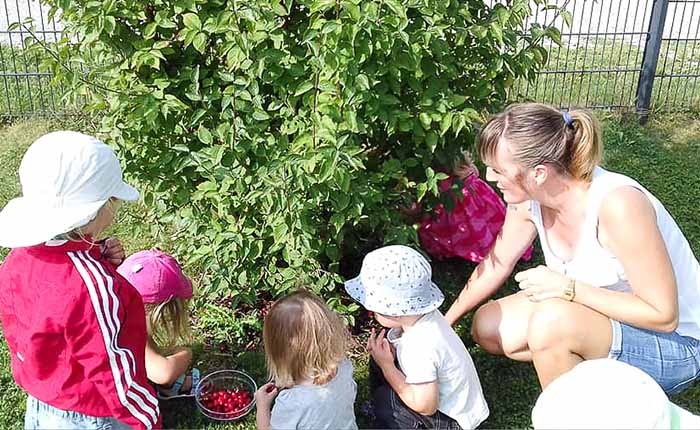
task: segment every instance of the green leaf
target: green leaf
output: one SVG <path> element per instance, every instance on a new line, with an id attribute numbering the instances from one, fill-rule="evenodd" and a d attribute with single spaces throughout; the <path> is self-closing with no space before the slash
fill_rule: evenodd
<path id="1" fill-rule="evenodd" d="M 424 183 L 419 183 L 416 188 L 417 192 L 417 200 L 420 202 L 422 200 L 425 195 L 427 191 L 427 185 Z"/>
<path id="2" fill-rule="evenodd" d="M 299 96 L 307 92 L 313 88 L 313 83 L 309 81 L 302 83 L 296 90 L 294 94 L 294 96 Z"/>
<path id="3" fill-rule="evenodd" d="M 392 12 L 402 18 L 406 18 L 406 11 L 400 0 L 384 0 L 385 4 L 390 8 Z"/>
<path id="4" fill-rule="evenodd" d="M 204 53 L 208 40 L 207 34 L 199 32 L 194 38 L 192 44 L 195 48 L 195 49 L 201 53 Z"/>
<path id="5" fill-rule="evenodd" d="M 448 131 L 452 124 L 452 120 L 454 115 L 452 112 L 448 112 L 442 116 L 440 123 L 440 136 L 444 136 L 444 134 Z"/>
<path id="6" fill-rule="evenodd" d="M 432 120 L 431 116 L 427 113 L 424 112 L 419 115 L 419 119 L 424 129 L 430 129 L 432 121 Z"/>
<path id="7" fill-rule="evenodd" d="M 200 126 L 197 132 L 197 135 L 199 140 L 206 145 L 210 145 L 212 143 L 213 139 L 211 132 L 206 128 L 202 126 Z"/>
<path id="8" fill-rule="evenodd" d="M 560 13 L 561 16 L 565 23 L 566 23 L 567 27 L 571 27 L 572 25 L 573 20 L 572 15 L 569 11 L 565 10 L 561 10 Z"/>
<path id="9" fill-rule="evenodd" d="M 187 13 L 183 15 L 183 23 L 185 27 L 191 30 L 201 30 L 201 22 L 197 14 L 191 13 Z"/>
<path id="10" fill-rule="evenodd" d="M 356 76 L 355 81 L 356 79 L 357 88 L 364 91 L 365 90 L 369 90 L 370 86 L 368 78 L 366 75 L 361 73 Z"/>
<path id="11" fill-rule="evenodd" d="M 256 110 L 252 115 L 254 119 L 260 121 L 264 121 L 270 119 L 270 116 L 264 111 L 260 110 Z"/>

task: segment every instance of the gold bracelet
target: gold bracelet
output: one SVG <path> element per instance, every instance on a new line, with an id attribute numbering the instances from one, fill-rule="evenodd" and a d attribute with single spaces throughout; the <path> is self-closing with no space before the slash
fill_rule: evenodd
<path id="1" fill-rule="evenodd" d="M 571 279 L 567 286 L 564 289 L 564 299 L 565 299 L 570 302 L 574 300 L 576 293 L 575 288 L 576 284 L 576 280 L 575 279 Z"/>

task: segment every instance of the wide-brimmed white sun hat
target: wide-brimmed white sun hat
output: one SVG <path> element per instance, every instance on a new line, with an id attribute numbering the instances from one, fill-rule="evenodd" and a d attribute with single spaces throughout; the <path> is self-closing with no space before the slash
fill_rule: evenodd
<path id="1" fill-rule="evenodd" d="M 85 225 L 95 218 L 100 208 L 112 197 L 127 201 L 138 200 L 139 192 L 123 181 L 121 167 L 113 149 L 97 139 L 81 133 L 69 131 L 60 131 L 47 134 L 38 139 L 29 147 L 18 169 L 23 196 L 11 200 L 0 213 L 0 246 L 13 248 L 36 245 L 47 241 L 61 234 Z"/>
<path id="2" fill-rule="evenodd" d="M 700 429 L 700 418 L 672 403 L 659 385 L 647 373 L 626 363 L 611 359 L 596 359 L 582 362 L 550 383 L 539 397 L 532 412 L 532 421 L 534 429 Z"/>
<path id="3" fill-rule="evenodd" d="M 425 257 L 415 250 L 404 245 L 392 245 L 383 247 L 368 253 L 363 260 L 359 276 L 355 278 L 345 282 L 345 288 L 350 296 L 368 310 L 389 316 L 423 315 L 438 308 L 444 300 L 444 296 L 437 286 L 431 280 L 432 274 L 431 267 Z"/>

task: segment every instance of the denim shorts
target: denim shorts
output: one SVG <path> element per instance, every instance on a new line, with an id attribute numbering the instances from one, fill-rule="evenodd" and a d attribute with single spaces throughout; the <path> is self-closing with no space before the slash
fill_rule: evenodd
<path id="1" fill-rule="evenodd" d="M 683 336 L 676 332 L 668 333 L 656 332 L 631 326 L 611 319 L 613 334 L 609 357 L 626 363 L 645 371 L 662 387 L 667 394 L 676 394 L 681 392 L 700 376 L 700 341 L 691 337 Z"/>
<path id="2" fill-rule="evenodd" d="M 117 419 L 109 417 L 94 417 L 72 411 L 66 411 L 55 408 L 29 395 L 27 398 L 27 403 L 24 428 L 29 430 L 42 429 L 62 430 L 67 429 L 88 429 L 111 430 L 123 430 L 130 429 L 130 427 Z"/>

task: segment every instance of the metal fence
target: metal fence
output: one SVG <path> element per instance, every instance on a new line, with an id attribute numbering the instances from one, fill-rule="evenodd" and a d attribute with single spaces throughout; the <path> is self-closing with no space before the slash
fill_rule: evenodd
<path id="1" fill-rule="evenodd" d="M 571 26 L 567 26 L 557 10 L 537 10 L 530 19 L 542 24 L 554 24 L 562 33 L 562 46 L 553 45 L 549 47 L 548 63 L 533 82 L 520 82 L 517 88 L 518 97 L 550 103 L 563 108 L 578 106 L 593 108 L 636 110 L 644 117 L 650 110 L 700 110 L 700 49 L 698 45 L 700 29 L 700 0 L 559 0 L 555 3 L 570 12 L 573 18 Z"/>
<path id="2" fill-rule="evenodd" d="M 528 21 L 558 27 L 562 34 L 562 46 L 551 44 L 547 64 L 534 81 L 517 83 L 513 97 L 517 99 L 542 101 L 564 108 L 575 106 L 607 109 L 636 110 L 644 117 L 649 110 L 700 110 L 700 46 L 700 0 L 549 0 L 571 13 L 572 24 L 567 26 L 557 10 L 531 6 L 534 12 Z M 36 0 L 1 0 L 0 5 L 0 117 L 59 114 L 66 113 L 67 108 L 60 100 L 61 89 L 50 85 L 50 74 L 39 70 L 39 60 L 26 52 L 24 40 L 29 34 L 22 28 L 10 31 L 9 24 L 30 17 L 34 19 L 37 37 L 50 44 L 58 38 L 61 30 L 60 23 L 48 17 L 48 8 Z M 486 0 L 491 3 L 498 1 L 507 5 L 510 0 Z"/>
<path id="3" fill-rule="evenodd" d="M 9 29 L 11 23 L 20 22 L 28 18 L 34 18 L 35 35 L 48 44 L 58 40 L 62 29 L 59 22 L 48 17 L 49 8 L 36 0 L 3 0 L 0 4 L 0 117 L 17 117 L 59 115 L 67 113 L 66 107 L 61 101 L 62 88 L 57 88 L 51 84 L 51 74 L 41 70 L 38 57 L 27 51 L 24 40 L 31 35 L 21 27 L 13 30 Z"/>

